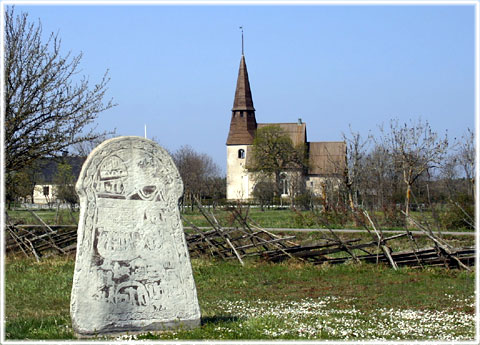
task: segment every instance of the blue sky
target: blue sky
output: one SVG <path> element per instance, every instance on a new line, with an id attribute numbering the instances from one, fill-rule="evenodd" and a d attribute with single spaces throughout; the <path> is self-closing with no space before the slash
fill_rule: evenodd
<path id="1" fill-rule="evenodd" d="M 211 156 L 224 171 L 226 156 L 226 143 L 241 52 L 241 34 L 238 26 L 243 26 L 245 35 L 245 54 L 256 112 L 257 122 L 296 122 L 299 117 L 307 124 L 308 141 L 337 141 L 352 128 L 364 135 L 395 118 L 404 121 L 420 118 L 429 121 L 435 130 L 442 133 L 447 129 L 450 137 L 459 137 L 469 128 L 474 129 L 474 56 L 474 6 L 348 6 L 309 5 L 305 6 L 226 6 L 176 6 L 152 5 L 144 6 L 40 5 L 17 5 L 17 11 L 28 11 L 31 20 L 41 20 L 45 34 L 59 31 L 64 51 L 83 52 L 82 71 L 92 82 L 99 81 L 107 68 L 111 78 L 108 95 L 119 105 L 99 115 L 97 128 L 108 130 L 116 129 L 118 135 L 143 135 L 146 123 L 149 138 L 155 137 L 161 145 L 172 151 L 187 144 Z"/>

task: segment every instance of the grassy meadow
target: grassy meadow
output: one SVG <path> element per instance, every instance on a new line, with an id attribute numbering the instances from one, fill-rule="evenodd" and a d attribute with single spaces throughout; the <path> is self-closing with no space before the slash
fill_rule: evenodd
<path id="1" fill-rule="evenodd" d="M 287 208 L 277 209 L 271 208 L 263 211 L 259 208 L 255 207 L 248 210 L 248 214 L 251 220 L 252 220 L 261 227 L 266 228 L 325 228 L 324 224 L 317 223 L 311 211 L 294 211 Z M 66 209 L 61 209 L 57 211 L 54 209 L 41 209 L 33 211 L 49 225 L 62 224 L 74 224 L 78 223 L 79 212 L 72 212 Z M 331 229 L 347 228 L 348 229 L 364 229 L 364 227 L 356 224 L 343 214 L 339 214 L 326 219 Z M 183 226 L 188 226 L 190 222 L 199 227 L 207 227 L 211 225 L 208 222 L 198 210 L 192 211 L 186 207 L 182 215 L 187 220 Z M 15 210 L 7 210 L 9 217 L 18 223 L 27 224 L 40 224 L 29 211 L 21 209 Z M 460 228 L 450 229 L 445 229 L 434 220 L 430 211 L 418 212 L 419 211 L 411 212 L 412 217 L 424 221 L 428 221 L 434 229 L 461 231 L 473 231 Z M 382 229 L 403 229 L 405 228 L 386 218 L 392 215 L 386 215 L 381 212 L 376 212 L 370 215 Z M 232 221 L 231 213 L 218 208 L 216 209 L 210 209 L 222 226 L 229 226 Z M 241 209 L 245 213 L 247 208 Z"/>
<path id="2" fill-rule="evenodd" d="M 471 272 L 433 268 L 416 269 L 402 268 L 396 271 L 381 265 L 358 264 L 326 265 L 315 266 L 297 261 L 289 261 L 279 264 L 268 263 L 261 260 L 247 260 L 243 268 L 237 261 L 225 262 L 204 258 L 193 258 L 192 264 L 202 316 L 201 327 L 190 331 L 182 330 L 157 334 L 124 335 L 117 340 L 146 339 L 257 339 L 378 340 L 473 340 L 475 336 L 475 275 Z M 71 325 L 69 305 L 75 258 L 71 256 L 45 258 L 38 262 L 18 255 L 6 257 L 5 276 L 6 339 L 75 339 Z M 263 211 L 253 208 L 248 211 L 251 219 L 263 228 L 317 228 L 309 212 L 295 212 L 288 209 Z M 72 224 L 78 221 L 78 214 L 65 210 L 35 210 L 47 224 Z M 276 233 L 281 236 L 296 235 L 295 243 L 314 244 L 331 235 L 323 232 L 294 232 L 284 231 Z M 8 211 L 8 215 L 18 224 L 39 224 L 32 214 L 24 210 Z M 474 236 L 443 236 L 453 247 L 474 246 Z M 198 211 L 187 211 L 182 215 L 196 226 L 210 226 Z M 411 249 L 413 243 L 404 237 L 388 242 L 394 251 Z M 368 242 L 372 237 L 367 233 L 340 233 L 342 240 L 360 239 Z M 212 210 L 222 226 L 229 226 L 232 220 L 229 212 Z M 425 236 L 416 236 L 416 244 L 419 248 L 433 245 Z M 344 228 L 355 228 L 355 223 L 343 223 Z M 376 219 L 381 220 L 382 214 L 375 214 Z"/>
<path id="3" fill-rule="evenodd" d="M 395 340 L 471 340 L 475 337 L 474 296 L 474 274 L 463 271 L 430 268 L 421 270 L 403 269 L 396 271 L 384 266 L 350 264 L 314 266 L 293 261 L 277 264 L 251 260 L 243 267 L 236 262 L 225 262 L 203 259 L 193 259 L 192 264 L 202 316 L 202 327 L 189 331 L 166 332 L 160 335 L 146 334 L 133 336 L 127 335 L 116 339 L 309 339 L 354 340 L 380 339 Z M 10 257 L 6 258 L 5 287 L 6 339 L 74 339 L 69 312 L 69 303 L 74 264 L 74 257 L 52 257 L 38 263 L 29 259 Z"/>

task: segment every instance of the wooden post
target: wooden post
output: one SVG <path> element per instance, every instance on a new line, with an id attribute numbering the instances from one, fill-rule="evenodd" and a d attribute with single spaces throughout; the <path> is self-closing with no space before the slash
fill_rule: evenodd
<path id="1" fill-rule="evenodd" d="M 420 230 L 426 234 L 426 236 L 430 238 L 440 250 L 444 252 L 447 256 L 457 262 L 458 265 L 463 268 L 469 271 L 472 271 L 469 267 L 462 263 L 460 259 L 454 255 L 451 251 L 451 247 L 449 244 L 445 243 L 436 237 L 430 229 L 425 230 L 423 226 L 410 216 L 405 213 L 404 213 L 406 217 L 408 217 Z"/>
<path id="2" fill-rule="evenodd" d="M 217 247 L 213 245 L 211 241 L 203 234 L 201 230 L 183 216 L 181 216 L 183 220 L 189 223 L 190 225 L 203 240 L 210 246 L 210 249 L 213 255 L 213 250 L 215 250 L 224 260 L 225 258 L 225 257 Z"/>
<path id="3" fill-rule="evenodd" d="M 384 245 L 383 234 L 379 234 L 379 233 L 376 228 L 367 211 L 364 211 L 364 213 L 367 218 L 371 224 L 378 237 L 378 243 L 382 250 L 385 255 L 389 261 L 393 269 L 397 271 L 398 267 L 391 255 L 391 250 L 388 246 Z"/>
<path id="4" fill-rule="evenodd" d="M 202 214 L 207 220 L 210 224 L 218 233 L 232 249 L 234 253 L 237 257 L 242 266 L 244 266 L 244 264 L 240 257 L 239 257 L 238 253 L 232 244 L 225 236 L 221 227 L 213 222 L 208 216 L 203 209 L 203 207 L 199 200 L 198 200 L 196 196 L 194 196 L 194 200 L 196 203 L 198 208 Z"/>
<path id="5" fill-rule="evenodd" d="M 63 254 L 66 254 L 66 252 L 61 248 L 57 246 L 52 238 L 48 233 L 48 230 L 51 233 L 55 233 L 38 215 L 34 212 L 30 210 L 29 211 L 36 219 L 40 221 L 40 222 L 47 230 L 48 237 L 52 246 L 56 249 Z"/>

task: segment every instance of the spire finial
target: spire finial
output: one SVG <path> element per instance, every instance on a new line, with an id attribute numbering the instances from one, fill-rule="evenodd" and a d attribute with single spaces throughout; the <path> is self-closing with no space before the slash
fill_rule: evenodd
<path id="1" fill-rule="evenodd" d="M 244 39 L 243 30 L 243 26 L 238 27 L 241 29 L 242 35 L 242 57 L 244 54 Z"/>

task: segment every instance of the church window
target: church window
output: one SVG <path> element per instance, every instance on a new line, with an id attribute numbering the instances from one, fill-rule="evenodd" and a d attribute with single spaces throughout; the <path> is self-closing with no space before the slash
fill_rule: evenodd
<path id="1" fill-rule="evenodd" d="M 240 112 L 240 117 L 243 117 L 244 116 L 244 112 Z"/>
<path id="2" fill-rule="evenodd" d="M 244 159 L 245 157 L 245 150 L 241 149 L 239 149 L 238 152 L 238 158 L 240 159 Z"/>

